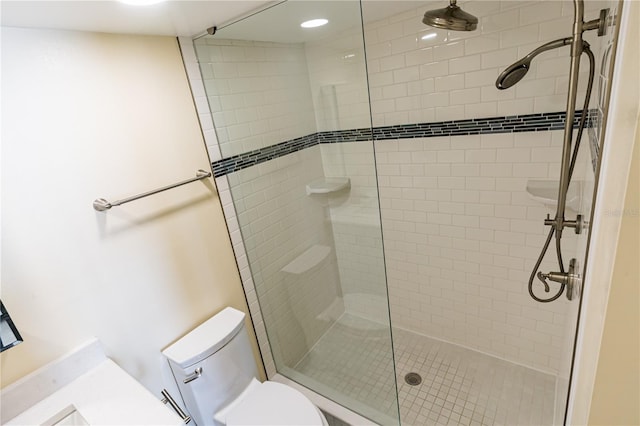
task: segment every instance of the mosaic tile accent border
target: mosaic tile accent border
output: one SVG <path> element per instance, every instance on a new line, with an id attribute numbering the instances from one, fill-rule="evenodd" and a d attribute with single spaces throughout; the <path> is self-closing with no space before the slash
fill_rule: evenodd
<path id="1" fill-rule="evenodd" d="M 428 137 L 472 135 L 482 134 L 561 130 L 565 127 L 565 112 L 557 112 L 555 113 L 545 113 L 474 119 L 470 119 L 429 123 L 424 123 L 396 126 L 390 126 L 374 128 L 374 136 L 376 140 L 409 138 Z M 578 124 L 581 111 L 577 111 L 574 120 L 574 128 Z"/>
<path id="2" fill-rule="evenodd" d="M 319 143 L 318 134 L 312 134 L 286 141 L 264 148 L 258 149 L 216 161 L 212 162 L 213 172 L 215 177 L 219 177 L 252 166 L 307 148 L 317 145 Z"/>
<path id="3" fill-rule="evenodd" d="M 307 148 L 320 144 L 329 143 L 358 142 L 376 140 L 403 139 L 502 133 L 531 132 L 563 130 L 565 121 L 565 112 L 533 114 L 458 120 L 440 122 L 422 123 L 345 130 L 320 132 L 308 135 L 263 148 L 216 161 L 212 163 L 214 176 L 218 177 L 231 173 Z M 578 125 L 581 111 L 576 111 L 573 124 L 575 129 Z M 586 126 L 590 129 L 594 124 L 592 119 L 588 119 Z M 589 111 L 590 118 L 594 116 L 595 111 Z"/>
<path id="4" fill-rule="evenodd" d="M 372 141 L 372 128 L 362 128 L 360 129 L 354 129 L 338 131 L 326 131 L 317 133 L 319 143 L 336 143 L 349 142 Z M 373 135 L 375 135 L 375 128 L 373 131 Z"/>

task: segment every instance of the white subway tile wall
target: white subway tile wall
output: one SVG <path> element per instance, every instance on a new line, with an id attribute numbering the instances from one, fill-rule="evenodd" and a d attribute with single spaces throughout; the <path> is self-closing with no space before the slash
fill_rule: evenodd
<path id="1" fill-rule="evenodd" d="M 216 184 L 226 221 L 242 282 L 257 339 L 265 366 L 265 370 L 269 376 L 276 373 L 276 368 L 267 336 L 263 317 L 247 257 L 245 248 L 231 192 L 229 186 L 228 176 L 216 177 Z"/>
<path id="2" fill-rule="evenodd" d="M 358 142 L 354 143 L 320 144 L 325 177 L 349 177 L 351 181 L 351 189 L 329 197 L 329 210 L 338 261 L 340 280 L 345 310 L 358 316 L 384 324 L 389 324 L 388 307 L 385 296 L 387 292 L 385 267 L 382 246 L 382 237 L 376 185 L 376 174 L 372 142 Z"/>
<path id="3" fill-rule="evenodd" d="M 527 282 L 548 231 L 543 222 L 546 213 L 555 214 L 552 210 L 529 198 L 525 191 L 528 179 L 558 180 L 557 169 L 548 167 L 560 160 L 562 131 L 501 134 L 416 139 L 409 142 L 411 151 L 405 151 L 407 140 L 388 140 L 376 142 L 384 241 L 392 321 L 393 326 L 462 345 L 546 372 L 557 373 L 568 301 L 560 300 L 551 304 L 540 304 L 532 300 L 527 293 Z M 543 268 L 555 270 L 554 256 L 546 256 Z M 575 242 L 568 234 L 562 244 L 570 251 Z"/>
<path id="4" fill-rule="evenodd" d="M 568 13 L 563 1 L 544 1 L 532 2 L 508 1 L 467 1 L 459 3 L 461 7 L 479 18 L 478 30 L 470 32 L 449 31 L 428 27 L 420 22 L 425 11 L 443 7 L 442 2 L 417 2 L 415 8 L 381 20 L 367 21 L 367 7 L 375 8 L 375 2 L 363 3 L 367 60 L 374 126 L 405 124 L 428 121 L 436 121 L 560 111 L 566 109 L 566 99 L 569 57 L 568 47 L 547 52 L 533 60 L 528 76 L 513 89 L 502 91 L 495 90 L 494 82 L 502 70 L 543 43 L 572 34 L 572 10 Z M 608 3 L 588 0 L 585 4 L 585 20 L 597 18 L 597 12 Z M 596 35 L 592 32 L 585 34 L 585 39 L 597 48 Z M 579 99 L 584 93 L 585 84 L 581 84 Z"/>
<path id="5" fill-rule="evenodd" d="M 249 311 L 268 378 L 276 374 L 276 367 L 267 335 L 264 321 L 247 258 L 246 252 L 227 176 L 222 176 L 215 179 L 216 186 L 224 213 L 227 226 L 240 274 L 242 284 L 247 300 Z M 211 112 L 209 108 L 196 54 L 193 40 L 181 36 L 178 40 L 180 48 L 200 122 L 206 122 L 207 118 L 211 121 Z M 204 140 L 211 161 L 216 161 L 223 158 L 214 128 L 207 131 L 202 124 Z"/>
<path id="6" fill-rule="evenodd" d="M 364 55 L 362 44 L 362 33 L 357 26 L 351 30 L 333 39 L 305 43 L 305 49 L 307 65 L 309 71 L 308 80 L 313 101 L 318 131 L 337 130 L 342 130 L 366 127 L 370 126 L 370 118 L 367 82 L 365 78 Z"/>
<path id="7" fill-rule="evenodd" d="M 309 196 L 306 192 L 306 184 L 323 176 L 323 172 L 319 147 L 315 146 L 228 175 L 229 185 L 246 253 L 249 264 L 242 258 L 238 260 L 242 271 L 248 274 L 250 265 L 251 277 L 260 300 L 260 311 L 266 323 L 270 324 L 267 330 L 273 355 L 284 366 L 293 367 L 310 349 L 344 311 L 340 296 L 340 285 L 331 223 L 326 220 L 326 197 Z M 329 255 L 318 263 L 299 273 L 287 272 L 285 267 L 316 244 L 331 248 Z M 248 275 L 242 277 L 244 281 L 251 279 Z"/>
<path id="8" fill-rule="evenodd" d="M 194 41 L 186 37 L 179 37 L 178 40 L 182 56 L 195 105 L 210 160 L 215 161 L 220 160 L 222 157 L 207 98 L 206 90 L 202 78 L 199 65 L 199 61 L 194 46 Z"/>
<path id="9" fill-rule="evenodd" d="M 203 83 L 206 89 L 206 96 L 216 129 L 220 149 L 224 157 L 232 156 L 310 134 L 316 131 L 314 107 L 309 87 L 309 82 L 304 43 L 281 43 L 233 40 L 204 37 L 194 41 Z M 202 102 L 202 96 L 196 98 L 196 102 Z"/>

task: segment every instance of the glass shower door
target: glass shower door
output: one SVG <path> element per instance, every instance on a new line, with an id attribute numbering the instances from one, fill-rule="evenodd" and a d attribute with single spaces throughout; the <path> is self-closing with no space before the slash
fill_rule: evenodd
<path id="1" fill-rule="evenodd" d="M 222 158 L 214 162 L 215 177 L 228 181 L 269 342 L 277 372 L 380 424 L 399 424 L 398 406 L 382 241 L 376 171 L 371 128 L 360 7 L 359 2 L 306 1 L 281 3 L 194 41 Z M 324 26 L 304 28 L 301 23 L 314 19 L 327 19 Z"/>

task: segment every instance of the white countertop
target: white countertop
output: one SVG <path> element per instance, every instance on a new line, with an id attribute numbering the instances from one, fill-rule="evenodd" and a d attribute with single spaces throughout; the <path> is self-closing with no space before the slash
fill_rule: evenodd
<path id="1" fill-rule="evenodd" d="M 168 407 L 146 389 L 111 360 L 106 359 L 95 367 L 7 422 L 6 425 L 34 425 L 51 424 L 60 418 L 59 414 L 73 406 L 82 417 L 91 425 L 183 425 L 181 419 Z"/>

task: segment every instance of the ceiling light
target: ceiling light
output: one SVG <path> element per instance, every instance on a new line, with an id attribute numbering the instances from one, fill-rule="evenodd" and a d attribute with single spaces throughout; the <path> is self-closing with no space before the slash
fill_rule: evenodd
<path id="1" fill-rule="evenodd" d="M 312 28 L 322 26 L 327 24 L 329 20 L 325 19 L 313 19 L 304 22 L 300 24 L 301 27 L 306 28 Z"/>
<path id="2" fill-rule="evenodd" d="M 118 0 L 119 2 L 124 3 L 130 5 L 139 6 L 143 6 L 152 5 L 158 3 L 166 1 L 164 0 Z"/>

